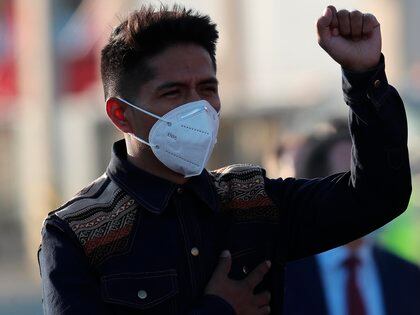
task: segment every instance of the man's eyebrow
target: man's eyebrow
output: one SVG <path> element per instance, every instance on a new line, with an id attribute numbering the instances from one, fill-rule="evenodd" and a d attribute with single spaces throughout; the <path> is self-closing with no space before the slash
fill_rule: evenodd
<path id="1" fill-rule="evenodd" d="M 219 82 L 215 77 L 211 77 L 213 78 L 206 79 L 199 82 L 199 84 L 214 84 L 218 85 L 219 83 Z"/>
<path id="2" fill-rule="evenodd" d="M 156 91 L 159 91 L 172 88 L 175 87 L 183 86 L 186 85 L 180 82 L 175 82 L 169 81 L 171 82 L 166 82 L 160 85 L 156 88 Z"/>
<path id="3" fill-rule="evenodd" d="M 176 87 L 180 87 L 188 85 L 187 84 L 182 82 L 172 81 L 168 81 L 170 82 L 166 82 L 160 85 L 156 88 L 156 91 L 159 91 L 168 89 Z M 214 84 L 218 85 L 219 84 L 218 80 L 214 77 L 206 79 L 199 81 L 198 85 L 205 84 Z"/>

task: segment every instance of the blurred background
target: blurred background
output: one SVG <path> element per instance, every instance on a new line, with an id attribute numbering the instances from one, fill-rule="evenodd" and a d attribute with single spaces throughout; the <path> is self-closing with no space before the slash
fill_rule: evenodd
<path id="1" fill-rule="evenodd" d="M 115 24 L 131 10 L 144 3 L 172 3 L 176 1 L 102 0 L 0 0 L 0 314 L 41 314 L 41 292 L 36 254 L 40 239 L 40 227 L 47 213 L 58 206 L 91 181 L 103 173 L 108 163 L 112 143 L 121 136 L 106 118 L 99 68 L 100 50 Z M 176 2 L 210 15 L 218 25 L 220 36 L 217 59 L 223 108 L 220 136 L 209 169 L 232 163 L 248 162 L 263 165 L 271 177 L 294 176 L 293 154 L 306 135 L 328 129 L 326 122 L 332 118 L 346 117 L 348 109 L 342 100 L 340 68 L 318 46 L 316 41 L 315 22 L 330 2 L 322 0 L 258 0 L 181 0 Z M 334 3 L 338 8 L 357 9 L 375 14 L 381 23 L 383 38 L 383 51 L 386 56 L 388 79 L 400 92 L 405 102 L 409 118 L 409 140 L 413 179 L 413 192 L 409 208 L 404 214 L 381 231 L 379 241 L 394 252 L 411 261 L 420 263 L 420 43 L 418 35 L 420 24 L 420 2 L 415 0 L 340 0 Z M 289 151 L 279 153 L 280 144 Z"/>

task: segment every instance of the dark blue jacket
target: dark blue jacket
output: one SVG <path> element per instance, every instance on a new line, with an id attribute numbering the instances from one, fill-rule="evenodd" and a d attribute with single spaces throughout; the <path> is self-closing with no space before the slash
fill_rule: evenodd
<path id="1" fill-rule="evenodd" d="M 415 315 L 420 314 L 420 271 L 419 267 L 402 259 L 386 250 L 378 247 L 373 247 L 373 258 L 377 268 L 382 290 L 382 299 L 384 303 L 385 315 Z M 321 280 L 319 265 L 315 257 L 311 256 L 300 260 L 288 263 L 286 267 L 285 280 L 284 315 L 329 315 L 324 289 Z"/>
<path id="2" fill-rule="evenodd" d="M 282 314 L 283 269 L 285 262 L 315 254 L 346 243 L 370 232 L 390 221 L 406 209 L 411 191 L 411 183 L 407 144 L 407 123 L 403 104 L 396 90 L 387 83 L 383 59 L 378 67 L 367 73 L 343 72 L 343 88 L 345 101 L 350 107 L 350 129 L 354 144 L 353 149 L 351 171 L 320 179 L 268 179 L 260 167 L 241 165 L 232 166 L 213 172 L 205 172 L 180 186 L 151 175 L 136 168 L 127 161 L 124 140 L 115 144 L 111 161 L 106 173 L 57 210 L 49 214 L 43 226 L 39 259 L 43 290 L 43 305 L 46 314 L 143 314 L 147 315 L 162 314 L 234 314 L 232 307 L 219 297 L 204 295 L 204 290 L 216 266 L 220 252 L 225 249 L 231 250 L 233 260 L 230 278 L 243 279 L 249 271 L 266 258 L 272 261 L 272 269 L 255 291 L 270 290 L 273 296 L 271 303 L 272 314 Z"/>

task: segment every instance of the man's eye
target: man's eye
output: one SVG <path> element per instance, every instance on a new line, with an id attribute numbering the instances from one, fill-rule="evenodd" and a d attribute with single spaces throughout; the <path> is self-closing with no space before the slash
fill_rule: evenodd
<path id="1" fill-rule="evenodd" d="M 213 86 L 208 86 L 204 88 L 205 91 L 215 93 L 217 92 L 217 87 Z"/>
<path id="2" fill-rule="evenodd" d="M 166 92 L 161 95 L 163 96 L 175 96 L 180 92 L 177 90 L 172 90 L 167 92 Z"/>

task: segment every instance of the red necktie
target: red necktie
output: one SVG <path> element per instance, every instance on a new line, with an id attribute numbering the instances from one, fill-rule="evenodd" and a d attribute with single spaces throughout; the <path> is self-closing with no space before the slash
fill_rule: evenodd
<path id="1" fill-rule="evenodd" d="M 344 265 L 347 269 L 348 275 L 346 287 L 347 307 L 348 311 L 348 315 L 366 315 L 366 312 L 362 297 L 357 283 L 357 269 L 360 264 L 360 260 L 356 256 L 352 255 L 344 261 Z"/>

